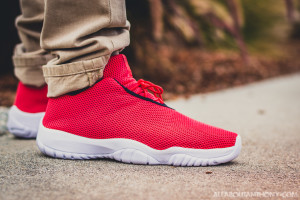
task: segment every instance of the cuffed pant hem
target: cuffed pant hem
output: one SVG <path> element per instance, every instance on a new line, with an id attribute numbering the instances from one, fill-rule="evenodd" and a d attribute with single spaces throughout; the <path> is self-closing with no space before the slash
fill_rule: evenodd
<path id="1" fill-rule="evenodd" d="M 47 64 L 42 67 L 45 80 L 48 85 L 48 92 L 47 97 L 55 97 L 74 91 L 79 90 L 92 85 L 103 76 L 103 71 L 111 55 L 102 56 L 97 58 L 70 63 L 58 65 Z"/>
<path id="2" fill-rule="evenodd" d="M 20 45 L 16 45 L 13 57 L 12 58 L 14 66 L 14 71 L 17 78 L 23 83 L 27 85 L 35 86 L 36 87 L 40 87 L 44 85 L 45 84 L 45 80 L 43 76 L 42 67 L 44 65 L 50 60 L 54 57 L 45 51 L 41 49 L 33 52 L 25 52 L 25 50 L 22 44 L 18 44 Z"/>

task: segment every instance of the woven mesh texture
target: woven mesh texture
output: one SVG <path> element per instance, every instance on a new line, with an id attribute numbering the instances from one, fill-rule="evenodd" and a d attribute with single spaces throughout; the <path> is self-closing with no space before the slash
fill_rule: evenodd
<path id="1" fill-rule="evenodd" d="M 33 87 L 24 85 L 23 83 L 19 82 L 17 90 L 16 97 L 14 105 L 18 107 L 21 110 L 25 112 L 32 113 L 45 112 L 47 105 L 48 100 L 47 95 L 47 86 L 45 85 L 44 87 L 40 88 Z"/>
<path id="2" fill-rule="evenodd" d="M 60 130 L 84 137 L 98 139 L 123 138 L 135 140 L 145 144 L 153 148 L 160 150 L 176 146 L 181 147 L 199 149 L 206 149 L 230 147 L 234 145 L 237 134 L 204 124 L 196 121 L 181 114 L 176 111 L 132 95 L 126 92 L 123 87 L 112 78 L 113 77 L 122 83 L 122 71 L 119 75 L 107 70 L 105 72 L 104 79 L 95 84 L 94 86 L 74 96 L 66 95 L 56 98 L 50 98 L 45 116 L 43 120 L 44 127 Z M 127 75 L 131 74 L 128 66 Z"/>

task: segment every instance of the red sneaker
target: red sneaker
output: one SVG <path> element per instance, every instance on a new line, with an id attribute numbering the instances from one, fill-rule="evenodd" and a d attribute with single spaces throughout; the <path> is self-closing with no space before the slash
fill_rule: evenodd
<path id="1" fill-rule="evenodd" d="M 168 107 L 161 98 L 162 88 L 144 80 L 137 81 L 133 78 L 125 56 L 118 55 L 111 58 L 104 71 L 103 79 L 97 82 L 94 86 L 56 98 L 50 98 L 46 112 L 40 126 L 37 138 L 37 144 L 43 153 L 53 157 L 69 159 L 82 159 L 111 158 L 125 163 L 144 164 L 161 164 L 187 166 L 200 166 L 215 165 L 233 160 L 239 155 L 241 148 L 241 139 L 237 134 L 207 125 L 187 117 Z"/>
<path id="2" fill-rule="evenodd" d="M 47 85 L 41 88 L 37 88 L 29 86 L 24 85 L 23 83 L 19 82 L 17 90 L 15 102 L 9 111 L 8 120 L 7 126 L 9 131 L 13 134 L 18 137 L 27 138 L 35 138 L 37 134 L 38 129 L 41 118 L 43 117 L 46 110 L 48 100 L 47 95 Z"/>

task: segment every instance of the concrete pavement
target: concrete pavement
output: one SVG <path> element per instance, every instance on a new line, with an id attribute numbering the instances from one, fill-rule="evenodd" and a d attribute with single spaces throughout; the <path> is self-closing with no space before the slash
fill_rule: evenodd
<path id="1" fill-rule="evenodd" d="M 17 139 L 0 129 L 0 199 L 130 199 L 208 199 L 216 197 L 222 197 L 228 199 L 228 195 L 243 195 L 239 192 L 249 192 L 244 195 L 274 195 L 272 199 L 294 196 L 292 199 L 300 198 L 300 170 L 300 74 L 295 74 L 248 85 L 207 94 L 195 95 L 188 99 L 179 99 L 167 102 L 168 105 L 193 118 L 203 122 L 237 132 L 242 136 L 243 146 L 241 155 L 234 161 L 223 165 L 211 167 L 190 167 L 146 166 L 126 164 L 108 160 L 75 161 L 54 159 L 46 157 L 39 152 L 34 140 L 27 140 Z M 4 109 L 0 110 L 0 120 L 5 118 Z"/>

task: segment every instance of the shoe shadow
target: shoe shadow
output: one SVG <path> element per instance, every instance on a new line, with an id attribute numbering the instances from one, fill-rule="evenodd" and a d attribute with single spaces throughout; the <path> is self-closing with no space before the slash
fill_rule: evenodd
<path id="1" fill-rule="evenodd" d="M 123 163 L 112 159 L 106 158 L 89 159 L 67 159 L 52 157 L 42 153 L 42 151 L 41 153 L 40 151 L 36 153 L 36 156 L 39 158 L 45 159 L 58 160 L 66 161 L 71 162 L 105 162 L 112 163 L 131 164 L 129 163 Z"/>
<path id="2" fill-rule="evenodd" d="M 13 140 L 24 141 L 32 141 L 36 139 L 34 138 L 24 138 L 16 136 L 13 136 L 12 140 L 13 138 Z"/>
<path id="3" fill-rule="evenodd" d="M 138 164 L 130 163 L 126 163 L 111 159 L 107 158 L 88 159 L 65 159 L 52 157 L 42 153 L 43 152 L 37 152 L 36 155 L 40 158 L 44 158 L 56 160 L 62 160 L 76 162 L 100 162 L 111 163 L 127 165 L 141 166 L 156 167 L 163 167 L 182 168 L 214 168 L 227 167 L 231 167 L 242 164 L 237 161 L 231 161 L 227 163 L 223 163 L 218 165 L 204 166 L 181 166 L 163 165 L 156 164 L 152 165 Z"/>

